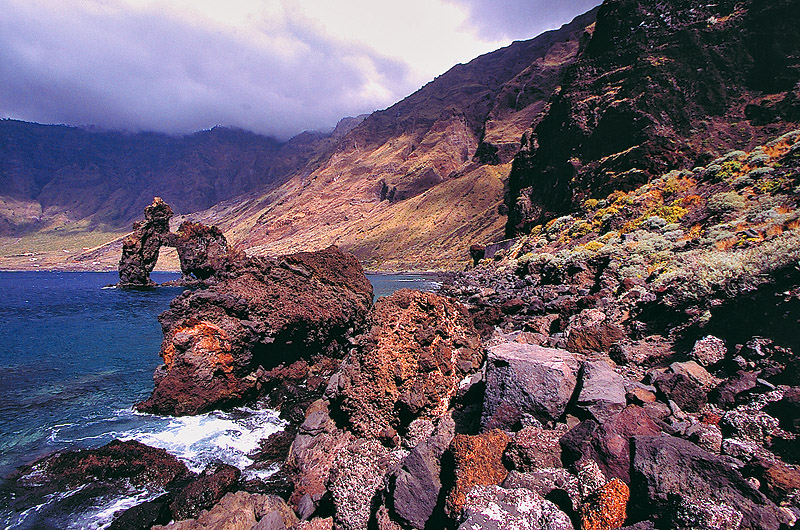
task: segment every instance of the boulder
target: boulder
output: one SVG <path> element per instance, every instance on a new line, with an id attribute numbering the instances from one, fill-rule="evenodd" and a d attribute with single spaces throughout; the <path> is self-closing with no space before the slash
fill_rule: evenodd
<path id="1" fill-rule="evenodd" d="M 567 470 L 562 468 L 541 468 L 536 470 L 523 473 L 516 471 L 511 471 L 501 485 L 505 489 L 525 488 L 533 491 L 543 498 L 569 498 L 568 507 L 559 503 L 559 507 L 568 513 L 577 513 L 582 500 L 578 478 Z"/>
<path id="2" fill-rule="evenodd" d="M 634 436 L 631 488 L 639 493 L 633 497 L 640 514 L 665 519 L 670 515 L 670 501 L 676 495 L 734 507 L 743 514 L 742 527 L 774 530 L 779 528 L 778 508 L 741 475 L 728 458 L 719 456 L 703 450 L 691 442 L 670 436 Z"/>
<path id="3" fill-rule="evenodd" d="M 370 317 L 369 330 L 358 338 L 358 345 L 345 361 L 338 381 L 340 408 L 350 429 L 360 436 L 385 437 L 395 431 L 403 435 L 415 418 L 434 419 L 446 412 L 458 391 L 458 384 L 464 377 L 477 371 L 484 360 L 479 337 L 472 325 L 465 308 L 459 304 L 436 294 L 407 290 L 401 290 L 378 301 Z"/>
<path id="4" fill-rule="evenodd" d="M 337 429 L 335 422 L 327 415 L 327 403 L 321 399 L 308 409 L 309 426 L 304 423 L 294 440 L 283 468 L 295 486 L 288 500 L 303 520 L 313 516 L 320 501 L 327 492 L 327 483 L 331 468 L 338 453 L 355 439 L 350 432 Z M 324 418 L 316 415 L 322 410 Z"/>
<path id="5" fill-rule="evenodd" d="M 739 530 L 742 524 L 743 514 L 733 506 L 711 500 L 705 500 L 678 496 L 673 501 L 671 512 L 671 528 L 678 530 Z"/>
<path id="6" fill-rule="evenodd" d="M 169 221 L 173 214 L 172 208 L 159 197 L 155 197 L 151 205 L 145 208 L 144 212 L 145 220 L 133 224 L 133 232 L 123 239 L 122 254 L 119 264 L 120 287 L 151 287 L 156 284 L 149 277 L 156 264 L 161 246 L 169 232 Z"/>
<path id="7" fill-rule="evenodd" d="M 608 478 L 618 478 L 627 483 L 630 481 L 629 469 L 630 465 L 630 440 L 633 436 L 658 434 L 661 430 L 642 408 L 634 405 L 630 405 L 601 425 L 594 420 L 586 420 L 569 431 L 561 438 L 562 459 L 566 465 L 584 459 L 595 460 Z"/>
<path id="8" fill-rule="evenodd" d="M 171 523 L 165 526 L 154 526 L 152 530 L 280 530 L 292 528 L 297 521 L 296 516 L 283 500 L 278 497 L 266 495 L 255 495 L 242 491 L 234 493 L 228 493 L 215 505 L 211 509 L 202 511 L 196 519 L 188 519 Z"/>
<path id="9" fill-rule="evenodd" d="M 508 473 L 502 462 L 502 455 L 510 439 L 503 431 L 493 430 L 482 434 L 472 436 L 461 434 L 455 436 L 450 447 L 454 464 L 454 480 L 453 487 L 446 498 L 445 511 L 452 517 L 457 517 L 461 512 L 467 495 L 474 486 L 483 485 L 496 485 L 501 483 L 506 477 Z"/>
<path id="10" fill-rule="evenodd" d="M 237 405 L 263 392 L 267 369 L 322 354 L 342 356 L 350 334 L 362 326 L 372 302 L 372 287 L 355 258 L 344 254 L 334 246 L 317 252 L 294 254 L 277 259 L 247 258 L 230 274 L 207 288 L 185 292 L 172 302 L 169 310 L 159 317 L 164 333 L 160 354 L 164 362 L 154 376 L 156 387 L 151 397 L 136 406 L 141 411 L 162 414 L 196 414 L 216 408 Z"/>
<path id="11" fill-rule="evenodd" d="M 580 390 L 576 404 L 577 409 L 583 412 L 586 417 L 595 419 L 598 423 L 602 423 L 625 408 L 626 404 L 625 379 L 613 370 L 611 366 L 603 360 L 583 362 L 580 380 Z"/>
<path id="12" fill-rule="evenodd" d="M 615 343 L 609 350 L 609 356 L 615 362 L 622 364 L 647 365 L 663 359 L 668 358 L 675 354 L 672 342 L 660 335 L 652 335 L 639 340 L 634 341 L 623 339 Z"/>
<path id="13" fill-rule="evenodd" d="M 526 416 L 544 423 L 553 423 L 563 416 L 577 383 L 578 362 L 574 355 L 564 350 L 546 348 L 534 345 L 515 343 L 501 343 L 489 349 L 485 380 L 486 384 L 483 413 L 481 420 L 482 428 L 503 428 L 514 431 Z"/>
<path id="14" fill-rule="evenodd" d="M 600 352 L 607 353 L 615 343 L 626 337 L 624 329 L 607 317 L 605 313 L 598 309 L 585 309 L 571 320 L 567 327 L 566 334 L 567 338 L 566 347 L 571 351 L 586 353 Z"/>
<path id="15" fill-rule="evenodd" d="M 624 524 L 626 517 L 626 508 L 630 495 L 629 487 L 623 482 L 615 478 L 601 487 L 584 500 L 580 510 L 581 530 L 610 530 L 618 528 Z"/>
<path id="16" fill-rule="evenodd" d="M 504 489 L 498 486 L 476 486 L 470 491 L 465 500 L 463 518 L 458 530 L 570 530 L 574 528 L 568 516 L 550 501 L 545 500 L 533 491 L 524 489 Z"/>
<path id="17" fill-rule="evenodd" d="M 713 389 L 719 381 L 704 368 L 694 361 L 688 361 L 686 362 L 677 362 L 671 363 L 669 368 L 672 373 L 683 374 L 699 385 L 706 391 Z"/>
<path id="18" fill-rule="evenodd" d="M 757 379 L 760 372 L 751 372 L 738 370 L 734 376 L 723 381 L 711 394 L 711 398 L 720 406 L 726 409 L 730 408 L 736 405 L 739 397 L 757 386 Z"/>
<path id="19" fill-rule="evenodd" d="M 727 351 L 724 341 L 712 335 L 708 335 L 696 341 L 690 355 L 695 360 L 703 366 L 710 366 L 719 362 L 725 358 Z"/>
<path id="20" fill-rule="evenodd" d="M 397 454 L 391 452 L 374 439 L 356 439 L 345 446 L 334 456 L 328 481 L 328 486 L 335 511 L 334 518 L 337 528 L 344 530 L 366 530 L 373 510 L 373 499 L 384 484 L 384 478 L 398 467 L 399 459 Z"/>
<path id="21" fill-rule="evenodd" d="M 559 441 L 567 429 L 565 424 L 561 424 L 555 429 L 545 429 L 533 426 L 529 426 L 516 433 L 507 447 L 504 456 L 505 460 L 511 469 L 524 472 L 542 468 L 557 468 L 562 466 L 561 459 L 561 447 Z"/>
<path id="22" fill-rule="evenodd" d="M 414 528 L 424 529 L 438 504 L 442 486 L 441 477 L 441 458 L 450 445 L 455 433 L 455 424 L 450 415 L 445 415 L 440 420 L 434 432 L 425 440 L 417 444 L 403 460 L 401 469 L 395 474 L 392 493 L 394 513 Z"/>
<path id="23" fill-rule="evenodd" d="M 682 373 L 666 373 L 658 376 L 655 382 L 655 386 L 666 399 L 672 401 L 677 404 L 680 408 L 689 412 L 698 412 L 707 402 L 707 393 L 699 383 Z"/>

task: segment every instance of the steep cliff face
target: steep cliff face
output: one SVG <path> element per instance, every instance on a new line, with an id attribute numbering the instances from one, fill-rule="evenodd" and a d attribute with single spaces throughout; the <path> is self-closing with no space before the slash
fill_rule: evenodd
<path id="1" fill-rule="evenodd" d="M 181 213 L 201 210 L 233 197 L 279 184 L 333 143 L 332 134 L 304 133 L 286 143 L 245 131 L 219 127 L 182 137 L 151 133 L 100 132 L 65 126 L 40 125 L 10 120 L 0 120 L 0 211 L 0 234 L 18 235 L 34 230 L 58 228 L 84 220 L 88 226 L 126 227 L 139 216 L 153 196 L 161 196 Z"/>
<path id="2" fill-rule="evenodd" d="M 331 154 L 296 174 L 292 179 L 271 192 L 211 208 L 196 219 L 225 228 L 230 238 L 255 252 L 273 255 L 303 249 L 319 249 L 334 243 L 351 252 L 370 267 L 419 268 L 451 266 L 464 260 L 464 249 L 477 240 L 485 243 L 501 237 L 505 218 L 499 212 L 510 161 L 518 150 L 521 133 L 540 115 L 566 67 L 574 61 L 586 28 L 593 23 L 596 11 L 591 11 L 561 28 L 528 41 L 518 42 L 451 69 L 412 95 L 386 110 L 375 112 L 342 138 Z"/>
<path id="3" fill-rule="evenodd" d="M 578 205 L 586 198 L 603 196 L 615 189 L 628 190 L 669 168 L 687 168 L 704 163 L 735 146 L 754 146 L 800 119 L 800 88 L 797 83 L 800 66 L 800 16 L 794 2 L 723 1 L 701 5 L 683 0 L 655 1 L 606 0 L 598 13 L 596 29 L 577 60 L 567 71 L 561 88 L 551 101 L 547 115 L 525 133 L 523 149 L 515 159 L 509 181 L 507 235 L 524 232 L 549 217 Z"/>

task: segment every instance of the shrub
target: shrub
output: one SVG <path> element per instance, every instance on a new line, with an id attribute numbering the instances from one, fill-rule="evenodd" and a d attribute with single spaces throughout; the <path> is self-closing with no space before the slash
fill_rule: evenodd
<path id="1" fill-rule="evenodd" d="M 596 252 L 603 248 L 605 245 L 602 243 L 596 240 L 594 240 L 584 245 L 584 248 L 592 252 Z"/>
<path id="2" fill-rule="evenodd" d="M 707 204 L 708 209 L 713 213 L 720 214 L 728 213 L 742 209 L 745 205 L 745 200 L 735 192 L 723 192 L 710 197 Z"/>
<path id="3" fill-rule="evenodd" d="M 741 170 L 742 166 L 741 162 L 734 160 L 730 160 L 725 162 L 721 165 L 721 170 L 716 174 L 716 179 L 723 181 L 731 179 L 735 175 Z"/>
<path id="4" fill-rule="evenodd" d="M 599 201 L 596 199 L 588 199 L 583 203 L 583 207 L 585 211 L 592 210 L 596 209 L 598 207 Z"/>
<path id="5" fill-rule="evenodd" d="M 687 208 L 674 204 L 670 206 L 665 205 L 656 208 L 651 211 L 651 215 L 657 216 L 665 220 L 667 224 L 671 223 L 675 223 L 688 213 Z"/>

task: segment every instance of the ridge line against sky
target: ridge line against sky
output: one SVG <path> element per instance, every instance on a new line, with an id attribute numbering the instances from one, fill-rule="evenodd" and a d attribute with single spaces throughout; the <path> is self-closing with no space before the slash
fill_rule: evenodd
<path id="1" fill-rule="evenodd" d="M 368 113 L 394 104 L 458 63 L 466 63 L 477 56 L 558 27 L 598 4 L 600 0 L 407 0 L 403 5 L 375 0 L 229 0 L 225 1 L 189 0 L 0 0 L 0 117 L 36 122 L 95 126 L 107 129 L 188 133 L 218 125 L 238 127 L 285 140 L 301 131 L 331 129 L 341 117 Z"/>

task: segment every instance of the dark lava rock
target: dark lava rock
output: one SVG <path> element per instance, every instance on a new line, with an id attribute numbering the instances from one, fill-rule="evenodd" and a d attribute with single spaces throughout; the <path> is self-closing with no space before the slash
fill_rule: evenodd
<path id="1" fill-rule="evenodd" d="M 492 428 L 517 429 L 522 419 L 527 415 L 546 423 L 555 422 L 563 416 L 577 383 L 578 362 L 574 355 L 566 351 L 519 343 L 502 343 L 489 349 L 485 378 L 486 382 L 484 405 L 481 423 L 483 429 Z"/>
<path id="2" fill-rule="evenodd" d="M 120 287 L 151 287 L 155 285 L 149 277 L 156 264 L 160 249 L 169 233 L 169 221 L 173 214 L 172 208 L 159 197 L 155 197 L 152 204 L 145 208 L 145 219 L 141 222 L 134 223 L 133 232 L 123 239 L 122 255 L 119 264 Z"/>
<path id="3" fill-rule="evenodd" d="M 656 388 L 668 399 L 674 401 L 680 408 L 689 412 L 698 412 L 707 402 L 707 392 L 696 382 L 682 373 L 661 374 L 656 380 L 655 383 Z"/>
<path id="4" fill-rule="evenodd" d="M 172 514 L 169 506 L 172 495 L 166 494 L 153 500 L 141 503 L 126 510 L 120 515 L 114 519 L 108 529 L 111 530 L 148 530 L 155 525 L 167 525 L 172 519 Z"/>
<path id="5" fill-rule="evenodd" d="M 580 382 L 580 390 L 576 404 L 577 408 L 587 416 L 601 423 L 624 409 L 626 405 L 625 379 L 615 372 L 607 362 L 601 361 L 585 361 L 582 366 Z"/>
<path id="6" fill-rule="evenodd" d="M 346 417 L 350 428 L 359 435 L 383 438 L 393 430 L 404 434 L 412 421 L 418 418 L 433 419 L 446 412 L 458 390 L 458 384 L 464 377 L 477 371 L 484 360 L 479 337 L 472 325 L 465 308 L 456 302 L 435 294 L 408 290 L 401 290 L 379 300 L 370 316 L 370 330 L 358 338 L 358 345 L 345 361 L 338 382 L 340 393 L 340 410 Z"/>
<path id="7" fill-rule="evenodd" d="M 320 355 L 341 357 L 348 344 L 348 338 L 363 325 L 372 302 L 372 286 L 355 258 L 340 251 L 334 246 L 317 252 L 293 254 L 276 259 L 245 258 L 229 273 L 207 288 L 185 292 L 172 302 L 169 310 L 159 317 L 164 333 L 160 354 L 165 362 L 154 375 L 156 387 L 151 397 L 136 406 L 141 411 L 162 414 L 197 414 L 211 409 L 236 405 L 265 391 L 264 384 L 268 379 L 266 371 L 276 366 Z"/>
<path id="8" fill-rule="evenodd" d="M 37 469 L 41 470 L 46 480 L 68 487 L 72 487 L 92 481 L 107 481 L 125 480 L 135 485 L 149 485 L 164 487 L 176 480 L 190 474 L 185 465 L 165 450 L 151 447 L 134 440 L 124 441 L 115 440 L 100 448 L 60 453 L 33 464 Z"/>
<path id="9" fill-rule="evenodd" d="M 666 519 L 674 496 L 682 496 L 702 500 L 709 500 L 716 504 L 725 504 L 743 513 L 742 528 L 777 530 L 780 526 L 777 507 L 743 477 L 737 468 L 733 466 L 730 459 L 706 452 L 689 441 L 663 435 L 659 436 L 635 436 L 633 443 L 632 478 L 631 489 L 638 493 L 632 500 L 641 515 Z"/>
<path id="10" fill-rule="evenodd" d="M 164 490 L 173 491 L 182 487 L 194 476 L 182 462 L 162 449 L 153 448 L 136 441 L 123 441 L 115 440 L 100 448 L 59 453 L 43 458 L 32 465 L 21 468 L 2 487 L 2 495 L 5 499 L 4 505 L 19 513 L 36 506 L 41 521 L 61 521 L 64 514 L 82 510 L 94 505 L 100 500 L 112 497 L 131 496 L 147 493 L 154 494 Z M 153 524 L 168 522 L 172 516 L 168 506 L 171 496 L 167 494 L 138 507 L 131 508 L 132 513 L 128 515 L 123 514 L 113 528 L 124 529 L 135 529 L 148 528 Z M 60 496 L 67 491 L 72 493 L 66 497 Z"/>
<path id="11" fill-rule="evenodd" d="M 225 494 L 234 489 L 238 482 L 241 472 L 234 466 L 223 464 L 208 466 L 200 476 L 189 484 L 178 493 L 170 506 L 171 511 L 175 520 L 187 519 L 197 517 L 202 510 L 209 509 L 221 499 Z"/>
<path id="12" fill-rule="evenodd" d="M 765 412 L 778 419 L 782 428 L 796 434 L 800 434 L 800 387 L 797 386 L 785 388 L 782 399 L 776 402 L 769 403 L 765 408 Z"/>
<path id="13" fill-rule="evenodd" d="M 726 409 L 730 408 L 736 405 L 738 396 L 756 387 L 757 385 L 758 372 L 749 372 L 738 370 L 736 375 L 722 382 L 719 386 L 715 388 L 710 397 L 720 406 Z"/>
<path id="14" fill-rule="evenodd" d="M 661 430 L 641 407 L 630 405 L 618 414 L 613 416 L 601 425 L 593 420 L 586 420 L 570 430 L 561 438 L 562 458 L 565 465 L 585 459 L 591 459 L 597 462 L 607 478 L 618 478 L 627 483 L 630 482 L 630 440 L 633 436 L 658 434 Z"/>

